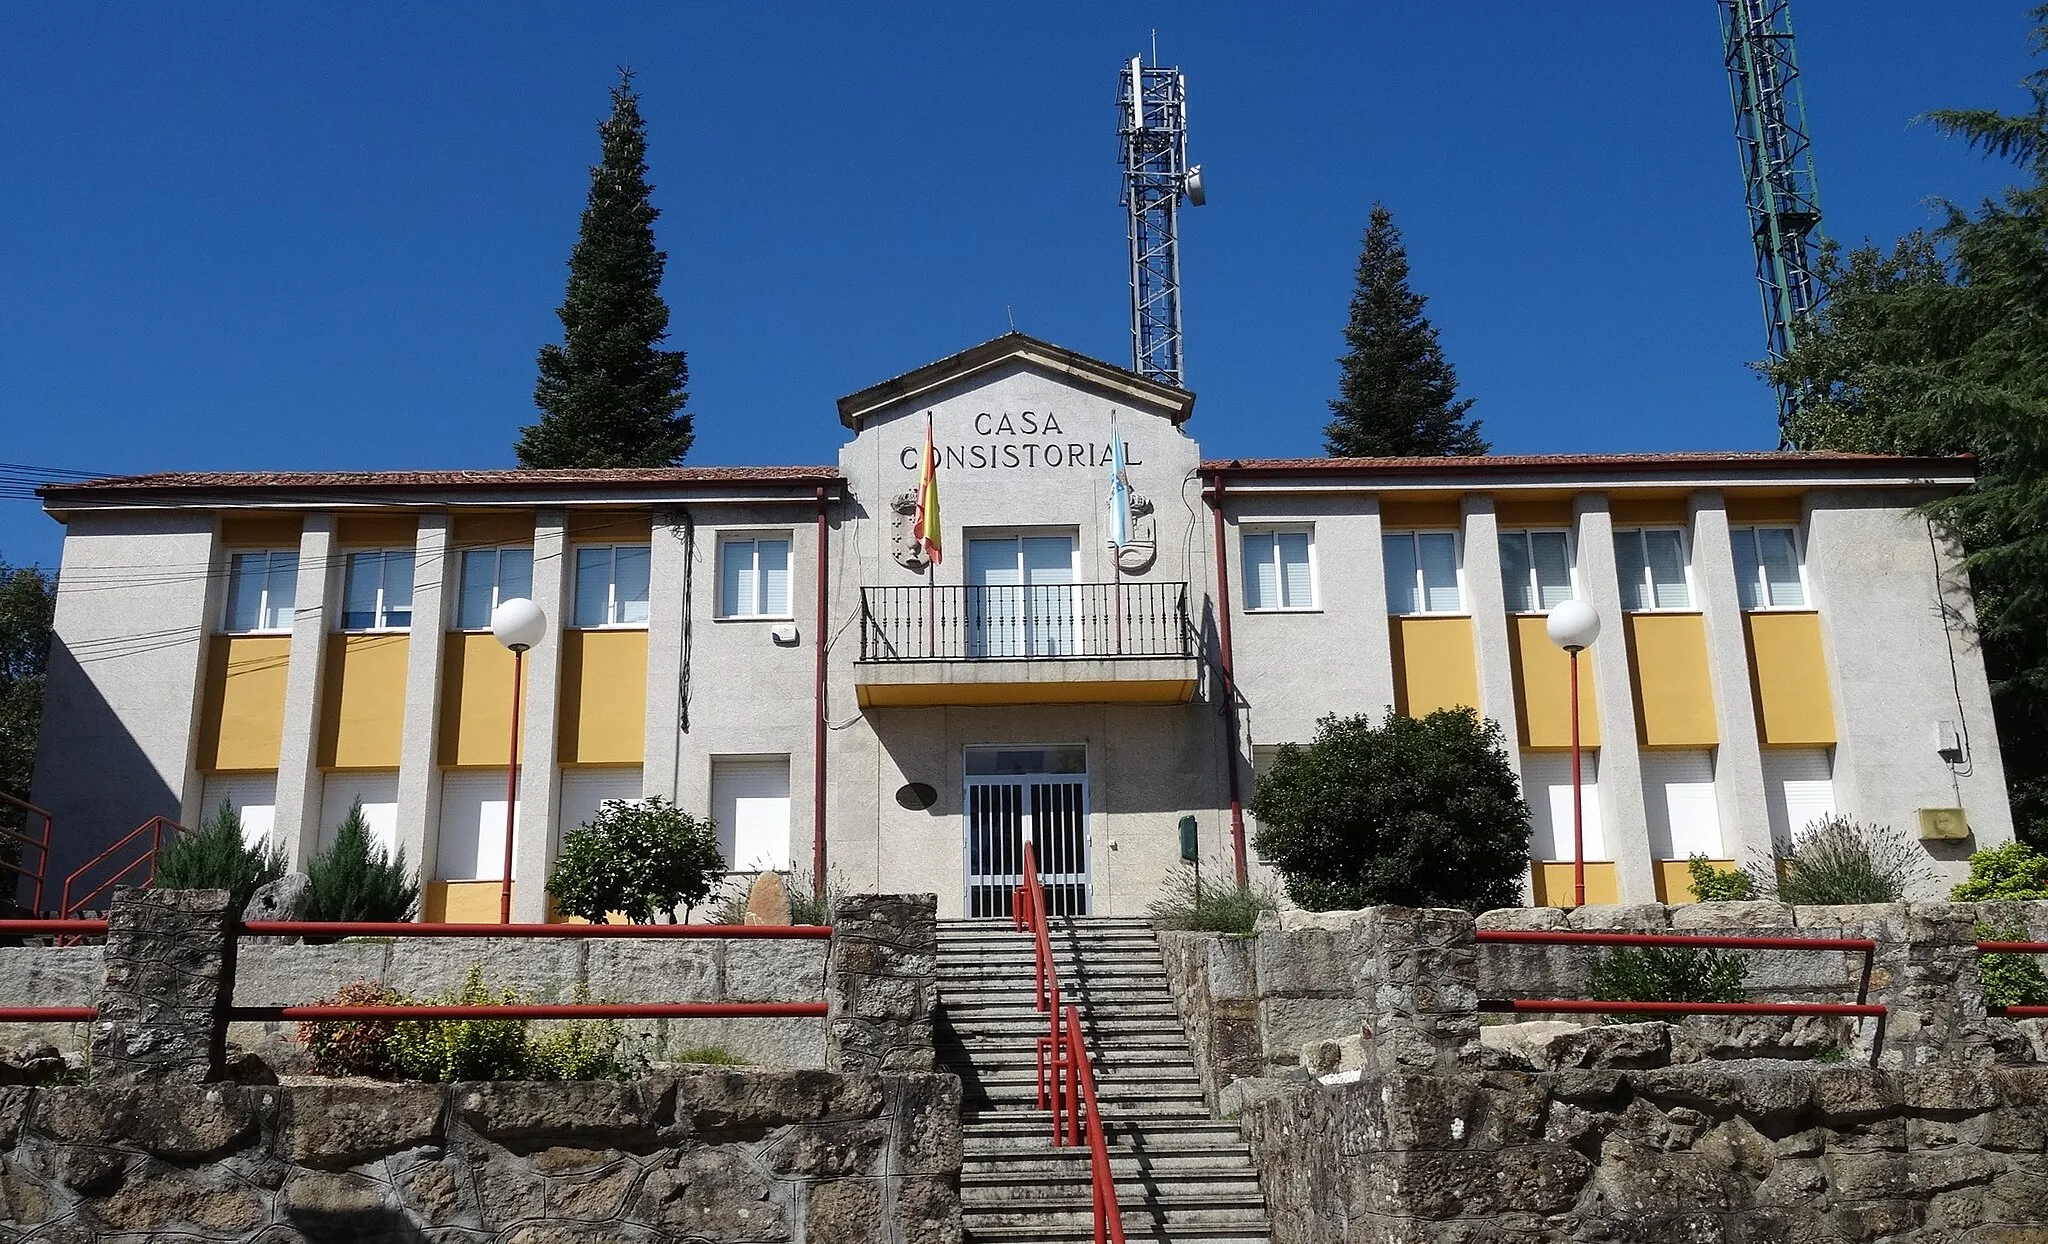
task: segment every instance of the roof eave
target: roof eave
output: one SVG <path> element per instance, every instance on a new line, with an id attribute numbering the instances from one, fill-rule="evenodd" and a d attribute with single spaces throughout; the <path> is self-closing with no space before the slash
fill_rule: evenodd
<path id="1" fill-rule="evenodd" d="M 1196 398 L 1193 392 L 1164 385 L 1105 362 L 1022 333 L 1010 333 L 838 399 L 841 422 L 856 434 L 876 411 L 912 402 L 928 393 L 1013 360 L 1020 360 L 1165 410 L 1170 421 L 1179 426 L 1191 417 Z"/>

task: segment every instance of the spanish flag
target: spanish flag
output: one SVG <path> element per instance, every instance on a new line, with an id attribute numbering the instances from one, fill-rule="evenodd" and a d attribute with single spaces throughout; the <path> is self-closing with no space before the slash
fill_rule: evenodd
<path id="1" fill-rule="evenodd" d="M 915 521 L 915 536 L 930 563 L 935 565 L 942 562 L 940 505 L 936 472 L 939 460 L 933 437 L 932 418 L 928 415 L 925 442 L 919 480 Z"/>

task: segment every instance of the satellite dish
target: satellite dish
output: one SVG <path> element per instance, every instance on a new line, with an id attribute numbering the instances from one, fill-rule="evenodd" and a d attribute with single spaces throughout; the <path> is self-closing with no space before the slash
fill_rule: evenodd
<path id="1" fill-rule="evenodd" d="M 1203 206 L 1206 201 L 1206 193 L 1200 165 L 1193 165 L 1185 176 L 1185 192 L 1192 205 L 1198 207 Z"/>

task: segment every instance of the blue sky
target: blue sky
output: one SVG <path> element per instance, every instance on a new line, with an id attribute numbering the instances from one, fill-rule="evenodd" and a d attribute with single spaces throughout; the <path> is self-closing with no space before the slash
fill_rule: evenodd
<path id="1" fill-rule="evenodd" d="M 1342 4 L 446 5 L 5 6 L 0 22 L 0 460 L 85 470 L 504 466 L 531 405 L 535 350 L 560 331 L 555 316 L 609 85 L 622 62 L 639 71 L 676 343 L 689 352 L 697 464 L 833 462 L 842 437 L 834 398 L 1004 331 L 1007 323 L 1079 350 L 1128 362 L 1125 245 L 1115 160 L 1115 72 L 1158 31 L 1160 58 L 1189 74 L 1192 158 L 1206 166 L 1210 205 L 1183 217 L 1189 384 L 1200 396 L 1192 430 L 1212 457 L 1319 453 L 1359 236 L 1374 198 L 1392 206 L 1445 348 L 1499 452 L 1768 448 L 1775 442 L 1770 392 L 1743 368 L 1763 342 L 1712 0 L 1526 5 L 1471 0 Z M 1931 195 L 1976 200 L 2007 174 L 1910 120 L 1934 106 L 2018 106 L 2027 24 L 2022 0 L 1798 0 L 1794 8 L 1828 233 L 1886 239 L 1931 220 Z M 54 563 L 61 533 L 30 501 L 0 500 L 0 559 Z"/>

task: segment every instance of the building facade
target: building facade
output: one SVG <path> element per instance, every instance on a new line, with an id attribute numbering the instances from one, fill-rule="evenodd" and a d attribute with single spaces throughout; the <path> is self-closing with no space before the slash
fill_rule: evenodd
<path id="1" fill-rule="evenodd" d="M 359 801 L 375 831 L 421 866 L 428 918 L 495 919 L 504 850 L 514 662 L 487 629 L 496 602 L 529 595 L 549 617 L 549 635 L 524 658 L 513 860 L 515 918 L 545 918 L 544 878 L 560 837 L 608 800 L 658 794 L 715 819 L 733 868 L 790 870 L 852 889 L 938 892 L 945 915 L 1005 911 L 1024 837 L 1036 840 L 1064 909 L 1139 913 L 1180 858 L 1180 822 L 1192 816 L 1205 858 L 1229 859 L 1260 765 L 1327 715 L 1472 706 L 1501 725 L 1533 813 L 1531 897 L 1568 902 L 1571 845 L 1567 658 L 1543 635 L 1543 612 L 1568 596 L 1590 601 L 1605 623 L 1579 670 L 1590 900 L 1683 899 L 1686 856 L 1748 861 L 1828 811 L 1884 823 L 1922 841 L 1937 880 L 2012 833 L 1969 598 L 1953 552 L 1914 508 L 1970 482 L 1967 462 L 1775 454 L 1204 462 L 1188 430 L 1195 395 L 1015 333 L 840 400 L 848 437 L 836 468 L 153 475 L 45 488 L 45 507 L 67 526 L 34 801 L 56 816 L 55 880 L 152 815 L 194 824 L 224 803 L 303 862 Z M 943 538 L 935 564 L 910 534 L 926 435 L 936 447 Z M 1112 545 L 1111 455 L 1119 442 L 1127 462 L 1124 541 Z"/>

